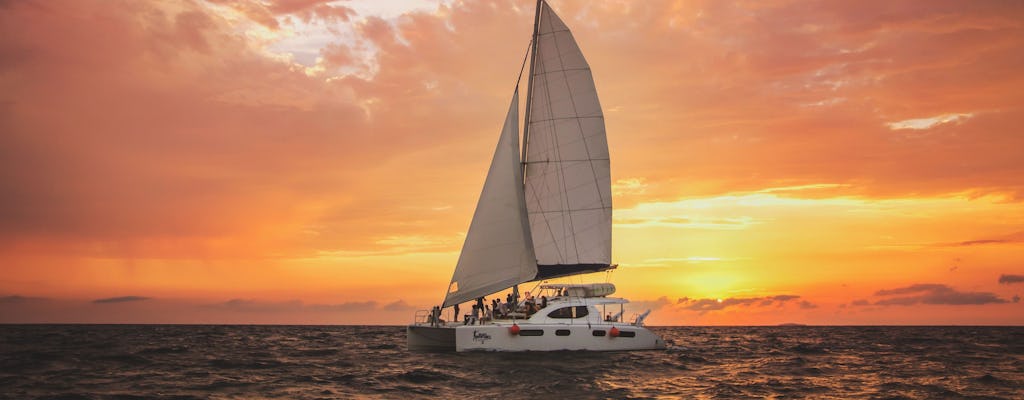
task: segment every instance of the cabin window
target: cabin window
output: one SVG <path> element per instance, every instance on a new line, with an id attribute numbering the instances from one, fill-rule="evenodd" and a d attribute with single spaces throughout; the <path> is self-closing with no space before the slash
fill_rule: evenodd
<path id="1" fill-rule="evenodd" d="M 635 337 L 636 333 L 637 332 L 631 331 L 626 331 L 624 330 L 619 332 L 619 337 Z"/>
<path id="2" fill-rule="evenodd" d="M 543 336 L 544 332 L 543 330 L 539 329 L 521 329 L 519 333 L 519 336 Z"/>
<path id="3" fill-rule="evenodd" d="M 587 306 L 576 306 L 572 307 L 563 307 L 555 310 L 549 313 L 548 316 L 549 318 L 560 319 L 566 319 L 581 318 L 587 316 L 589 313 Z"/>
<path id="4" fill-rule="evenodd" d="M 566 329 L 560 329 L 555 331 L 556 336 L 569 336 L 571 333 L 571 331 Z"/>
<path id="5" fill-rule="evenodd" d="M 594 330 L 593 332 L 592 330 L 592 335 L 596 337 L 602 337 L 606 335 L 606 331 L 602 330 Z"/>

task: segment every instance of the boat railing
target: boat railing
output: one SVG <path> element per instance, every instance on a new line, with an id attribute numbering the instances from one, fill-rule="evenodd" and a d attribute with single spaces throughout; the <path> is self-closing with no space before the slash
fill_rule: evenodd
<path id="1" fill-rule="evenodd" d="M 634 314 L 631 324 L 632 325 L 636 326 L 641 327 L 644 325 L 644 321 L 651 311 L 649 308 L 648 310 L 643 313 Z"/>
<path id="2" fill-rule="evenodd" d="M 430 310 L 416 310 L 413 323 L 416 325 L 424 325 L 429 324 Z"/>

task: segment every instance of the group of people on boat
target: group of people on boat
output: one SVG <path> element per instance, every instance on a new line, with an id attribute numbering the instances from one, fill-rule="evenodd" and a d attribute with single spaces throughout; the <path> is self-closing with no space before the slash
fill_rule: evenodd
<path id="1" fill-rule="evenodd" d="M 526 292 L 521 302 L 515 293 L 509 293 L 503 302 L 499 297 L 492 298 L 488 305 L 486 298 L 478 297 L 469 314 L 459 315 L 460 308 L 458 304 L 453 306 L 454 315 L 461 318 L 463 325 L 472 325 L 485 323 L 497 319 L 528 318 L 540 310 L 546 308 L 548 304 L 547 296 L 534 297 L 530 292 Z M 428 317 L 428 322 L 432 325 L 444 324 L 445 320 L 441 318 L 442 307 L 434 305 Z M 556 296 L 568 295 L 568 291 L 556 291 Z"/>
<path id="2" fill-rule="evenodd" d="M 499 297 L 491 299 L 488 305 L 485 298 L 478 298 L 476 302 L 472 307 L 471 313 L 463 316 L 463 323 L 471 325 L 485 323 L 495 319 L 526 318 L 547 306 L 547 297 L 543 296 L 538 299 L 526 291 L 523 301 L 518 301 L 517 297 L 510 293 L 503 302 Z M 457 316 L 458 308 L 455 308 Z"/>

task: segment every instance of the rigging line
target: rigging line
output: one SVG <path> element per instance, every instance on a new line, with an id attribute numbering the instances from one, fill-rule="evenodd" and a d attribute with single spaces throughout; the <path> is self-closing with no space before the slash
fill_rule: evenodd
<path id="1" fill-rule="evenodd" d="M 527 47 L 519 74 L 517 78 L 515 87 L 517 92 L 524 71 L 525 71 L 526 64 L 529 58 L 531 49 L 533 45 L 533 41 L 531 40 Z"/>

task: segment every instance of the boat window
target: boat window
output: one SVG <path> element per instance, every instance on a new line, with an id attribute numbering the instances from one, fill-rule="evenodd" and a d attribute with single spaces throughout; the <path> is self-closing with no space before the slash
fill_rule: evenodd
<path id="1" fill-rule="evenodd" d="M 521 329 L 519 333 L 519 336 L 543 336 L 544 332 L 543 330 L 539 329 Z"/>
<path id="2" fill-rule="evenodd" d="M 561 329 L 555 331 L 556 336 L 569 336 L 571 333 L 571 331 L 566 329 Z"/>
<path id="3" fill-rule="evenodd" d="M 573 318 L 572 312 L 573 308 L 571 307 L 563 307 L 550 312 L 548 315 L 549 318 L 564 319 L 568 319 Z"/>
<path id="4" fill-rule="evenodd" d="M 592 330 L 592 335 L 598 337 L 602 337 L 606 335 L 606 331 L 602 330 L 594 330 L 593 332 Z"/>
<path id="5" fill-rule="evenodd" d="M 635 337 L 636 333 L 637 332 L 631 331 L 626 331 L 624 330 L 619 332 L 619 337 Z"/>
<path id="6" fill-rule="evenodd" d="M 589 313 L 588 306 L 575 306 L 573 307 L 563 307 L 555 310 L 549 313 L 548 318 L 562 319 L 566 319 L 579 318 L 586 317 Z"/>

